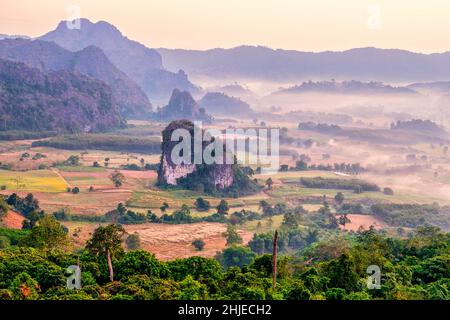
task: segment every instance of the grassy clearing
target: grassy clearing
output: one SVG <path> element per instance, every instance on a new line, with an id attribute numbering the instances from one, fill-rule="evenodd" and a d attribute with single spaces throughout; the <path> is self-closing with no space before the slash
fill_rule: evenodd
<path id="1" fill-rule="evenodd" d="M 132 197 L 127 202 L 127 206 L 131 208 L 142 209 L 159 209 L 165 201 L 170 207 L 169 211 L 179 209 L 183 204 L 187 205 L 192 209 L 194 209 L 194 203 L 199 196 L 210 202 L 212 208 L 216 207 L 222 199 L 222 198 L 213 197 L 188 190 L 178 189 L 167 189 L 163 190 L 153 187 L 150 189 L 146 189 L 134 190 Z M 229 205 L 231 212 L 243 210 L 242 209 L 255 211 L 259 211 L 259 202 L 264 199 L 269 199 L 269 197 L 263 193 L 253 195 L 236 199 L 237 198 L 225 198 Z"/>
<path id="2" fill-rule="evenodd" d="M 391 203 L 414 203 L 418 204 L 423 203 L 429 203 L 437 202 L 441 199 L 428 196 L 424 194 L 421 195 L 416 193 L 397 192 L 392 197 L 381 192 L 364 192 L 360 194 L 357 194 L 351 191 L 332 189 L 326 189 L 304 188 L 297 185 L 290 185 L 284 184 L 275 188 L 268 193 L 273 197 L 281 199 L 288 197 L 326 196 L 333 198 L 338 192 L 342 192 L 347 200 L 363 200 L 361 199 L 376 200 Z"/>
<path id="3" fill-rule="evenodd" d="M 91 173 L 104 172 L 107 170 L 104 168 L 100 167 L 76 166 L 58 166 L 57 169 L 64 172 L 84 172 Z"/>
<path id="4" fill-rule="evenodd" d="M 303 207 L 303 208 L 309 212 L 316 212 L 321 208 L 324 206 L 321 204 L 305 204 L 301 206 Z"/>
<path id="5" fill-rule="evenodd" d="M 0 185 L 5 186 L 7 190 L 14 191 L 39 192 L 45 192 L 52 193 L 65 192 L 67 188 L 67 182 L 54 172 L 49 170 L 34 170 L 25 172 L 5 171 L 0 169 Z"/>
<path id="6" fill-rule="evenodd" d="M 243 224 L 240 228 L 246 231 L 254 233 L 264 233 L 278 229 L 279 229 L 283 221 L 283 216 L 279 215 L 281 216 L 275 216 L 270 218 L 266 218 L 261 220 L 248 221 Z"/>
<path id="7" fill-rule="evenodd" d="M 294 181 L 298 182 L 300 178 L 304 177 L 305 178 L 312 178 L 316 177 L 329 178 L 339 178 L 346 179 L 348 177 L 343 176 L 337 175 L 333 172 L 329 171 L 318 171 L 314 170 L 312 171 L 299 171 L 279 172 L 270 176 L 273 180 L 279 180 L 283 182 Z M 254 177 L 258 179 L 262 179 L 264 181 L 270 177 L 267 175 L 255 175 Z"/>

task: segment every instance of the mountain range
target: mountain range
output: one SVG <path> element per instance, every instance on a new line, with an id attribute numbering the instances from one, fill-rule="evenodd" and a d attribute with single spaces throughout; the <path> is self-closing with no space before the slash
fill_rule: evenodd
<path id="1" fill-rule="evenodd" d="M 63 70 L 81 73 L 102 81 L 109 85 L 112 88 L 115 101 L 118 103 L 122 116 L 129 118 L 141 118 L 150 117 L 152 110 L 152 106 L 146 95 L 137 84 L 110 62 L 101 49 L 94 46 L 89 46 L 79 51 L 74 52 L 67 50 L 52 42 L 37 40 L 16 39 L 0 40 L 0 58 L 26 63 L 29 66 L 36 68 L 45 73 Z"/>
<path id="2" fill-rule="evenodd" d="M 300 85 L 293 86 L 288 88 L 283 88 L 271 94 L 273 95 L 286 94 L 324 93 L 322 94 L 339 94 L 362 95 L 376 95 L 374 94 L 393 95 L 401 94 L 412 95 L 417 94 L 417 92 L 411 88 L 407 87 L 396 87 L 377 82 L 364 82 L 352 80 L 353 81 L 345 81 L 339 82 L 333 81 L 329 81 L 311 82 L 313 81 L 304 82 Z"/>
<path id="3" fill-rule="evenodd" d="M 87 19 L 81 19 L 80 24 L 80 29 L 71 29 L 67 27 L 67 22 L 63 21 L 59 23 L 56 29 L 40 37 L 39 40 L 52 41 L 64 48 L 71 51 L 78 51 L 90 46 L 95 46 L 101 49 L 112 63 L 137 83 L 144 91 L 151 101 L 166 102 L 170 96 L 174 88 L 185 90 L 195 93 L 200 89 L 190 82 L 186 74 L 181 70 L 175 73 L 166 70 L 163 65 L 160 53 L 126 37 L 113 25 L 103 21 L 93 23 Z"/>
<path id="4" fill-rule="evenodd" d="M 319 80 L 330 79 L 393 82 L 414 82 L 450 80 L 450 52 L 430 54 L 424 54 L 395 49 L 360 48 L 339 52 L 306 52 L 291 50 L 273 49 L 260 46 L 241 46 L 236 48 L 226 49 L 194 50 L 172 49 L 157 49 L 163 58 L 166 67 L 171 70 L 183 69 L 191 76 L 207 76 L 213 79 L 254 79 L 270 81 L 288 81 Z"/>

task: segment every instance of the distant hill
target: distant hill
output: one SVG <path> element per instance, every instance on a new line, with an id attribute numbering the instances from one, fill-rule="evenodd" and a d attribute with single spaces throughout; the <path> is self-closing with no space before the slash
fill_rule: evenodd
<path id="1" fill-rule="evenodd" d="M 205 108 L 206 112 L 210 113 L 214 115 L 233 117 L 250 117 L 255 115 L 255 112 L 251 109 L 249 104 L 237 98 L 229 96 L 223 93 L 217 92 L 209 92 L 199 101 L 199 105 L 203 108 Z"/>
<path id="2" fill-rule="evenodd" d="M 105 82 L 113 89 L 114 97 L 118 104 L 122 115 L 129 118 L 141 118 L 150 117 L 152 110 L 152 106 L 147 97 L 137 84 L 110 62 L 101 49 L 94 46 L 90 46 L 76 52 L 69 51 L 52 42 L 43 41 L 37 40 L 33 41 L 21 39 L 7 40 L 0 41 L 0 58 L 7 59 L 19 62 L 23 62 L 32 67 L 37 68 L 44 72 L 64 70 L 82 73 Z"/>
<path id="3" fill-rule="evenodd" d="M 146 47 L 138 42 L 131 40 L 126 37 L 114 26 L 106 22 L 102 21 L 94 23 L 86 19 L 81 19 L 81 30 L 72 30 L 67 28 L 66 21 L 60 22 L 56 29 L 46 34 L 40 38 L 41 40 L 52 41 L 69 50 L 74 51 L 78 51 L 93 45 L 102 49 L 113 64 L 128 75 L 132 79 L 138 83 L 151 100 L 167 100 L 174 88 L 178 88 L 194 92 L 199 89 L 190 82 L 184 72 L 174 73 L 168 71 L 163 68 L 162 57 L 157 51 Z"/>
<path id="4" fill-rule="evenodd" d="M 168 104 L 168 105 L 158 110 L 158 117 L 163 120 L 200 120 L 210 122 L 211 118 L 205 111 L 205 109 L 201 108 L 197 102 L 193 98 L 189 92 L 185 91 L 181 91 L 175 88 Z"/>
<path id="5" fill-rule="evenodd" d="M 400 130 L 416 132 L 432 134 L 441 135 L 446 135 L 446 131 L 434 122 L 429 120 L 415 119 L 410 120 L 400 121 L 400 120 L 396 122 L 391 124 L 391 130 Z"/>
<path id="6" fill-rule="evenodd" d="M 440 81 L 438 82 L 416 83 L 406 86 L 409 88 L 416 91 L 424 93 L 445 94 L 450 94 L 450 81 Z"/>
<path id="7" fill-rule="evenodd" d="M 0 40 L 7 39 L 30 39 L 30 37 L 22 35 L 12 35 L 0 34 Z"/>
<path id="8" fill-rule="evenodd" d="M 214 88 L 214 91 L 218 92 L 222 92 L 229 95 L 234 96 L 251 95 L 255 94 L 252 91 L 238 84 L 228 84 L 230 85 L 219 86 Z"/>
<path id="9" fill-rule="evenodd" d="M 314 82 L 310 81 L 285 89 L 281 89 L 272 95 L 285 94 L 292 94 L 315 93 L 338 94 L 363 95 L 378 94 L 416 94 L 418 93 L 409 88 L 399 87 L 395 87 L 377 82 L 366 82 L 356 81 L 346 81 L 340 82 L 330 81 Z"/>
<path id="10" fill-rule="evenodd" d="M 217 79 L 230 78 L 245 78 L 274 81 L 322 80 L 334 78 L 342 80 L 351 79 L 366 81 L 405 81 L 412 82 L 450 80 L 450 52 L 431 54 L 423 54 L 394 49 L 361 48 L 338 52 L 305 52 L 290 50 L 273 49 L 259 46 L 241 46 L 236 48 L 226 49 L 214 49 L 202 51 L 196 50 L 166 49 L 157 49 L 163 58 L 166 67 L 172 70 L 182 69 L 191 75 L 202 75 Z"/>
<path id="11" fill-rule="evenodd" d="M 62 71 L 46 74 L 35 68 L 31 68 L 24 64 L 0 59 L 0 130 L 56 131 L 61 132 L 92 132 L 103 131 L 124 126 L 124 122 L 121 117 L 110 87 L 102 82 L 81 74 Z"/>

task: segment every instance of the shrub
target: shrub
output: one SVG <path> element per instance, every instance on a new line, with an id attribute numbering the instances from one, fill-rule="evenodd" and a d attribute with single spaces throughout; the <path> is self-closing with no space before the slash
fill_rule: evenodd
<path id="1" fill-rule="evenodd" d="M 76 194 L 80 193 L 80 189 L 78 187 L 75 187 L 70 191 L 74 194 Z"/>
<path id="2" fill-rule="evenodd" d="M 205 243 L 202 239 L 195 239 L 192 243 L 192 244 L 198 251 L 202 251 L 204 249 Z"/>
<path id="3" fill-rule="evenodd" d="M 204 199 L 200 197 L 201 198 L 196 199 L 195 204 L 197 210 L 200 211 L 209 211 L 211 206 L 209 202 L 210 201 L 204 200 Z"/>
<path id="4" fill-rule="evenodd" d="M 140 248 L 141 243 L 139 234 L 135 233 L 130 235 L 129 235 L 126 240 L 126 244 L 128 249 L 131 250 L 136 250 Z"/>

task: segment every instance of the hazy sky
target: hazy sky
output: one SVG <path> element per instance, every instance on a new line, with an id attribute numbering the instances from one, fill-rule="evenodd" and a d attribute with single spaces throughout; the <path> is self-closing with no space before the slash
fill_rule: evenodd
<path id="1" fill-rule="evenodd" d="M 372 46 L 384 48 L 399 48 L 422 52 L 435 52 L 450 51 L 450 0 L 444 0 L 292 0 L 94 0 L 0 0 L 0 33 L 37 36 L 55 28 L 59 21 L 72 18 L 67 10 L 70 5 L 77 5 L 81 10 L 81 15 L 94 21 L 105 20 L 115 25 L 128 37 L 139 41 L 150 47 L 185 48 L 204 49 L 216 47 L 232 47 L 244 44 L 311 51 L 342 50 L 350 48 Z"/>

